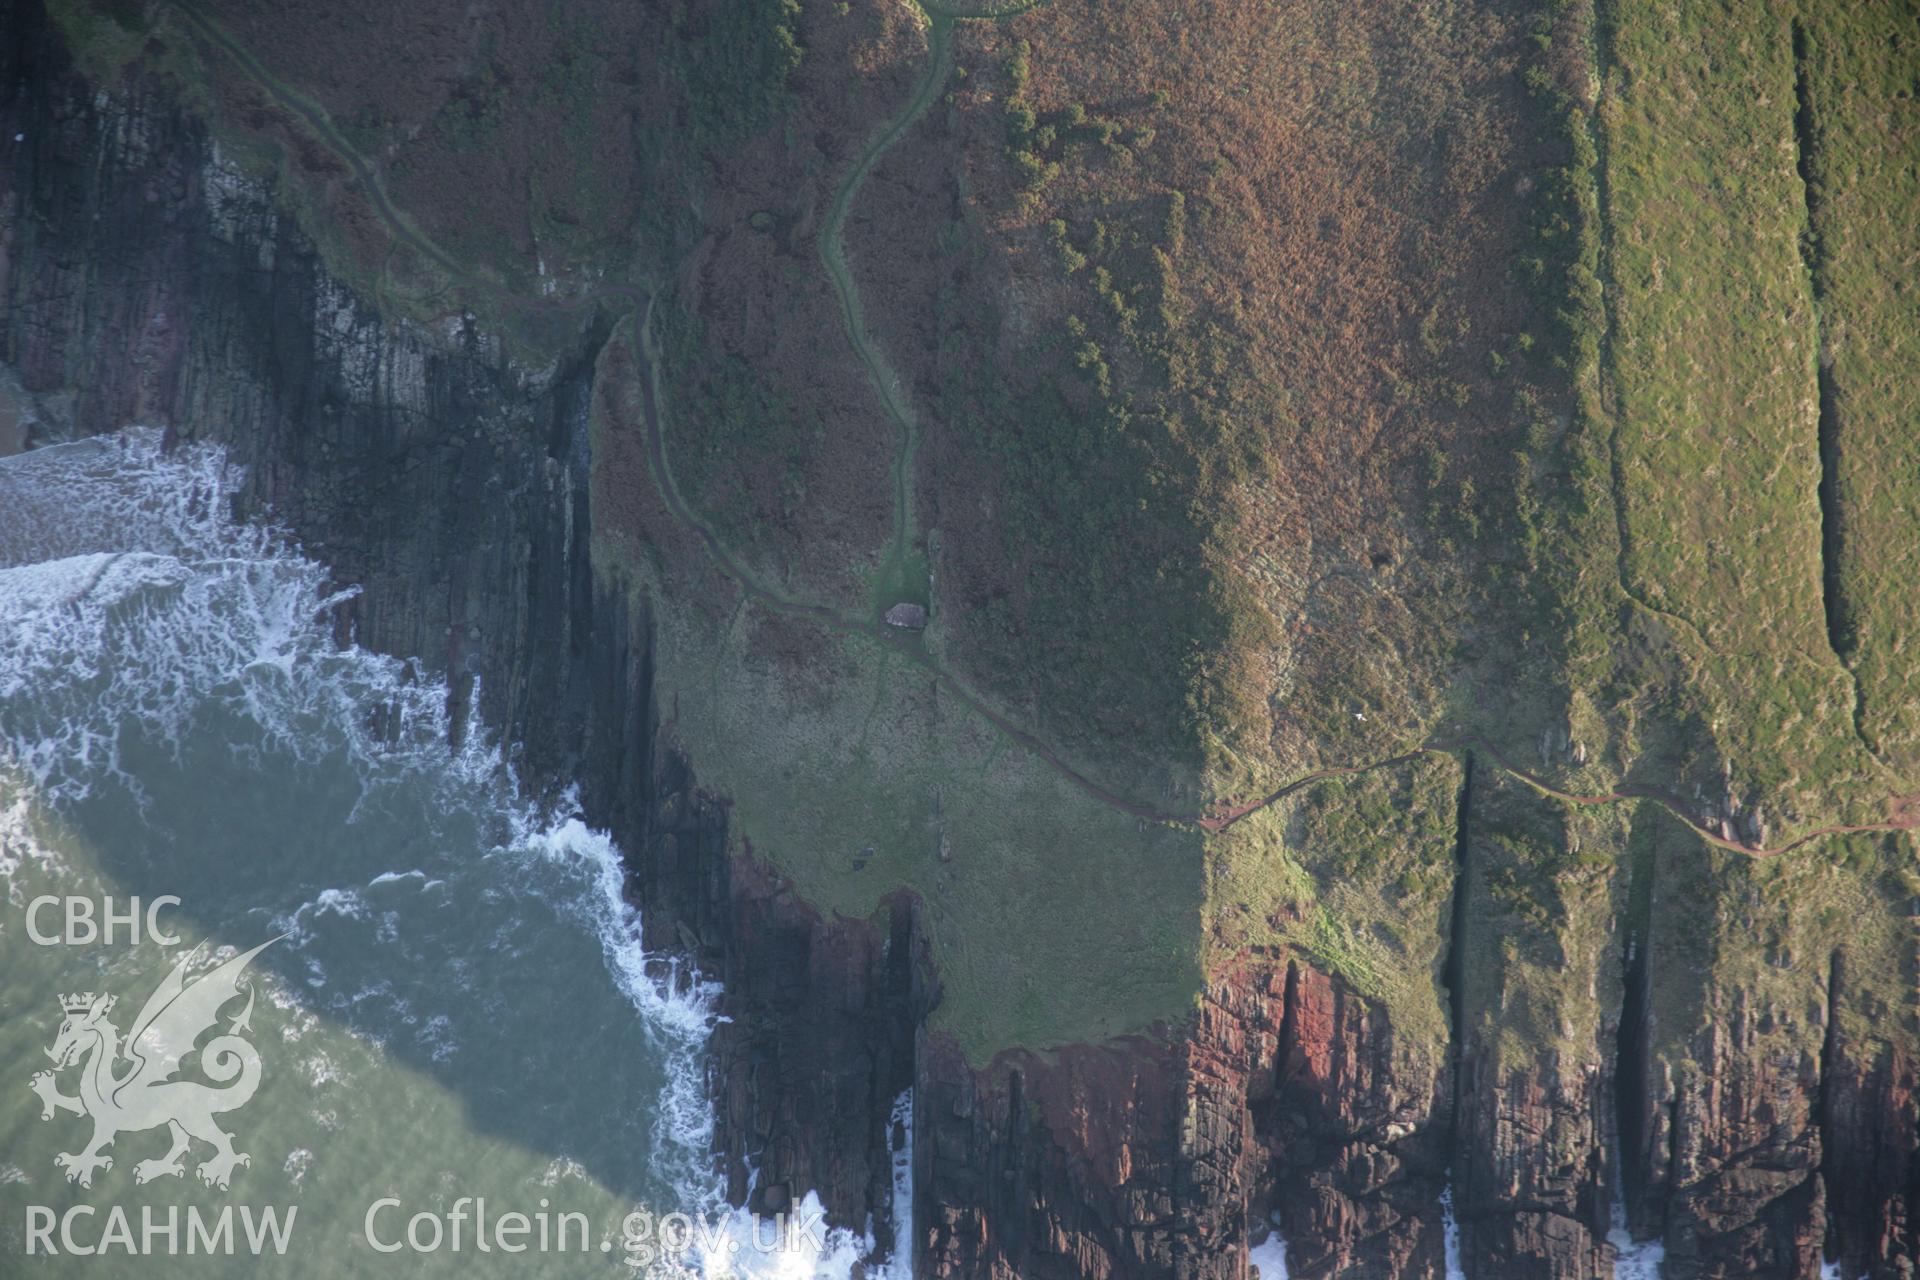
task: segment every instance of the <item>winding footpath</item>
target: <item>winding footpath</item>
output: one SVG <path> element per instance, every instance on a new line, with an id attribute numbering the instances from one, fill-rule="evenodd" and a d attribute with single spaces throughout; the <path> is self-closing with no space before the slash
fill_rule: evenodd
<path id="1" fill-rule="evenodd" d="M 819 250 L 825 272 L 840 304 L 843 327 L 900 438 L 892 465 L 894 511 L 891 544 L 878 576 L 881 584 L 896 587 L 895 595 L 906 594 L 909 553 L 912 538 L 911 477 L 920 436 L 917 421 L 899 379 L 868 332 L 854 279 L 845 255 L 844 228 L 851 203 L 882 155 L 898 143 L 932 106 L 953 68 L 952 17 L 929 12 L 929 60 L 906 105 L 868 143 L 836 190 L 819 236 Z"/>
<path id="2" fill-rule="evenodd" d="M 1430 754 L 1480 753 L 1506 773 L 1547 797 L 1578 807 L 1641 801 L 1658 804 L 1711 845 L 1756 858 L 1774 858 L 1830 835 L 1920 829 L 1920 797 L 1893 798 L 1884 823 L 1820 826 L 1770 848 L 1723 837 L 1681 797 L 1665 789 L 1633 783 L 1593 795 L 1568 792 L 1512 761 L 1481 734 L 1437 738 L 1377 760 L 1310 771 L 1251 801 L 1202 813 L 1172 812 L 1141 804 L 1099 783 L 993 706 L 933 659 L 919 640 L 870 617 L 785 595 L 755 578 L 679 491 L 665 449 L 651 322 L 653 297 L 637 285 L 607 284 L 564 298 L 525 295 L 471 272 L 412 225 L 388 196 L 376 172 L 336 130 L 323 108 L 279 81 L 211 19 L 183 0 L 172 6 L 195 32 L 228 56 L 263 92 L 299 119 L 348 167 L 392 236 L 441 268 L 458 286 L 504 308 L 562 313 L 615 305 L 633 317 L 633 356 L 640 377 L 648 464 L 669 514 L 695 535 L 717 567 L 749 597 L 768 609 L 880 642 L 927 672 L 938 686 L 1098 803 L 1137 819 L 1219 833 L 1319 781 L 1391 769 Z M 935 102 L 953 67 L 952 35 L 955 22 L 1001 20 L 1036 7 L 1043 0 L 1024 0 L 999 8 L 959 8 L 919 0 L 928 21 L 929 62 L 903 109 L 878 129 L 835 191 L 820 234 L 821 261 L 840 304 L 843 326 L 900 438 L 893 466 L 895 508 L 891 541 L 880 580 L 903 573 L 912 541 L 911 472 L 921 433 L 905 392 L 867 328 L 844 246 L 844 226 L 853 200 L 883 154 L 903 138 Z"/>

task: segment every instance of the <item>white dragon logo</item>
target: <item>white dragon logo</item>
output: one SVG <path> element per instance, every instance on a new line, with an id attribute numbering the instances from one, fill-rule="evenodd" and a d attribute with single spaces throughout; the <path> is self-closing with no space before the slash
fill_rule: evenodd
<path id="1" fill-rule="evenodd" d="M 189 985 L 185 975 L 200 949 L 183 957 L 148 999 L 132 1025 L 123 1051 L 118 1030 L 107 1018 L 116 1000 L 90 992 L 61 998 L 65 1021 L 48 1053 L 56 1070 L 37 1072 L 29 1083 L 42 1100 L 44 1121 L 60 1110 L 93 1118 L 92 1139 L 81 1152 L 56 1154 L 55 1161 L 70 1181 L 88 1188 L 96 1170 L 112 1169 L 112 1158 L 103 1153 L 117 1135 L 167 1125 L 173 1143 L 163 1157 L 140 1161 L 135 1167 L 136 1183 L 185 1173 L 183 1161 L 195 1139 L 214 1146 L 215 1154 L 198 1164 L 199 1179 L 224 1191 L 235 1167 L 250 1164 L 250 1157 L 233 1149 L 232 1136 L 215 1124 L 215 1115 L 237 1109 L 253 1097 L 260 1080 L 261 1060 L 255 1048 L 237 1033 L 250 1029 L 253 984 L 246 984 L 247 1006 L 199 1051 L 200 1071 L 221 1089 L 193 1080 L 171 1080 L 202 1033 L 216 1026 L 221 1007 L 240 994 L 242 971 L 273 939 L 228 960 Z M 54 1074 L 84 1059 L 77 1097 L 60 1093 Z"/>

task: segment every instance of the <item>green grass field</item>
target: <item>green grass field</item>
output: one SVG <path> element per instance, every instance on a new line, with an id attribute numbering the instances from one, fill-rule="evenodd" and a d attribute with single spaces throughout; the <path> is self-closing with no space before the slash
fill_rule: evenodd
<path id="1" fill-rule="evenodd" d="M 1718 758 L 1732 769 L 1731 790 L 1783 813 L 1873 820 L 1892 783 L 1855 732 L 1853 678 L 1829 641 L 1824 613 L 1818 379 L 1821 328 L 1812 279 L 1801 253 L 1808 212 L 1796 161 L 1794 40 L 1790 13 L 1748 2 L 1682 8 L 1622 0 L 1605 10 L 1602 37 L 1605 96 L 1601 110 L 1612 327 L 1606 353 L 1625 590 L 1645 607 L 1638 626 L 1679 668 L 1660 677 L 1681 703 L 1654 731 L 1681 739 L 1679 764 L 1698 775 Z M 1886 513 L 1860 515 L 1869 526 Z"/>
<path id="2" fill-rule="evenodd" d="M 1860 682 L 1860 728 L 1863 738 L 1909 777 L 1920 764 L 1920 666 L 1910 649 L 1920 630 L 1920 592 L 1914 591 L 1910 557 L 1900 551 L 1920 537 L 1920 312 L 1914 265 L 1920 254 L 1920 163 L 1920 72 L 1914 50 L 1915 16 L 1910 5 L 1871 0 L 1843 5 L 1805 4 L 1799 16 L 1801 68 L 1810 135 L 1811 241 L 1833 445 L 1834 494 L 1839 506 L 1837 585 L 1846 607 L 1844 650 Z"/>
<path id="3" fill-rule="evenodd" d="M 978 1059 L 1005 1047 L 1099 1040 L 1184 1016 L 1205 980 L 1253 948 L 1291 948 L 1389 1007 L 1410 1043 L 1441 1044 L 1460 759 L 1441 756 L 1309 788 L 1219 835 L 1139 821 L 1091 796 L 937 683 L 930 661 L 1118 795 L 1173 812 L 1259 793 L 1318 764 L 1364 763 L 1467 727 L 1574 791 L 1651 781 L 1692 802 L 1759 806 L 1775 832 L 1881 819 L 1888 796 L 1920 790 L 1920 602 L 1906 551 L 1920 535 L 1920 320 L 1913 14 L 1890 0 L 1851 5 L 1550 0 L 1529 13 L 1363 15 L 1383 40 L 1207 5 L 1224 58 L 1176 79 L 1164 14 L 1063 3 L 995 24 L 938 9 L 862 12 L 876 43 L 847 45 L 900 92 L 821 108 L 801 37 L 835 30 L 787 0 L 673 18 L 645 106 L 685 117 L 678 143 L 623 158 L 668 185 L 639 212 L 596 166 L 606 42 L 592 14 L 554 21 L 523 53 L 529 119 L 566 120 L 526 187 L 487 216 L 464 217 L 476 167 L 530 129 L 491 62 L 404 134 L 378 110 L 336 111 L 300 76 L 311 48 L 243 48 L 212 20 L 63 1 L 54 10 L 91 74 L 111 80 L 165 36 L 161 70 L 216 116 L 244 88 L 267 123 L 232 132 L 228 153 L 268 178 L 337 274 L 395 320 L 430 321 L 470 304 L 534 367 L 655 281 L 666 451 L 688 505 L 759 587 L 840 614 L 830 625 L 744 600 L 685 531 L 621 517 L 665 476 L 622 476 L 632 492 L 597 494 L 593 529 L 609 584 L 648 596 L 665 733 L 733 810 L 733 832 L 823 910 L 863 917 L 900 886 L 925 898 L 946 997 L 935 1020 Z M 1839 839 L 1755 869 L 1631 808 L 1567 809 L 1485 767 L 1465 925 L 1487 952 L 1467 973 L 1471 1006 L 1511 1008 L 1516 1046 L 1593 1038 L 1635 853 L 1729 919 L 1735 895 L 1800 894 L 1767 916 L 1768 947 L 1818 952 L 1860 911 L 1878 956 L 1909 846 Z M 923 309 L 979 304 L 979 324 L 925 339 L 884 272 L 926 250 L 913 229 L 978 278 Z M 832 312 L 847 342 L 719 358 L 729 311 L 755 306 L 789 326 Z M 806 196 L 776 210 L 726 165 L 748 143 L 805 156 Z M 934 606 L 923 643 L 849 626 L 904 598 Z M 898 171 L 930 160 L 952 165 L 953 207 L 920 205 Z M 551 252 L 585 268 L 574 303 L 538 307 Z M 1695 965 L 1774 989 L 1738 946 L 1713 943 Z M 747 267 L 691 285 L 710 233 Z M 701 223 L 707 182 L 739 204 L 718 232 Z M 842 130 L 810 144 L 788 128 L 798 117 Z M 1455 205 L 1507 206 L 1519 214 L 1472 222 Z M 633 409 L 597 433 L 640 431 Z"/>

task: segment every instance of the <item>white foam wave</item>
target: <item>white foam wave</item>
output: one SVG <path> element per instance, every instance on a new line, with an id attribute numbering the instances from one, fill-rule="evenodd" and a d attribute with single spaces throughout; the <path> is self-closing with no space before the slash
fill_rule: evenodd
<path id="1" fill-rule="evenodd" d="M 914 1227 L 913 1209 L 914 1125 L 913 1091 L 909 1089 L 896 1100 L 890 1118 L 892 1210 L 894 1234 L 885 1280 L 913 1280 L 912 1271 Z"/>
<path id="2" fill-rule="evenodd" d="M 8 899 L 16 905 L 24 905 L 25 900 L 21 884 L 21 871 L 29 862 L 50 867 L 58 863 L 55 855 L 35 834 L 29 794 L 24 788 L 9 787 L 0 798 L 0 876 L 6 880 Z M 6 786 L 7 776 L 0 771 L 0 786 Z M 0 920 L 0 932 L 8 926 Z M 0 770 L 4 770 L 4 761 L 0 761 Z"/>
<path id="3" fill-rule="evenodd" d="M 255 557 L 270 551 L 277 539 L 270 529 L 242 525 L 232 519 L 232 504 L 244 475 L 215 448 L 188 445 L 166 452 L 161 431 L 138 426 L 116 435 L 98 436 L 13 456 L 0 463 L 0 508 L 9 514 L 0 525 L 0 567 L 57 561 L 93 553 L 140 549 L 158 554 L 185 555 L 214 541 L 239 553 L 250 546 Z"/>
<path id="4" fill-rule="evenodd" d="M 1454 1212 L 1450 1181 L 1443 1189 L 1440 1199 L 1443 1217 L 1444 1265 L 1447 1280 L 1466 1280 L 1462 1259 L 1459 1228 Z"/>
<path id="5" fill-rule="evenodd" d="M 310 1088 L 317 1090 L 331 1084 L 350 1082 L 350 1076 L 329 1056 L 323 1051 L 301 1061 L 299 1065 Z"/>
<path id="6" fill-rule="evenodd" d="M 1259 1280 L 1288 1280 L 1286 1244 L 1276 1227 L 1261 1244 L 1249 1249 L 1249 1261 Z"/>
<path id="7" fill-rule="evenodd" d="M 712 1156 L 714 1121 L 706 1087 L 707 1047 L 717 1017 L 717 987 L 683 965 L 644 953 L 639 914 L 627 900 L 619 849 L 565 805 L 556 819 L 520 797 L 503 753 L 478 728 L 451 750 L 446 687 L 411 664 L 336 642 L 330 614 L 354 593 L 332 589 L 329 573 L 273 528 L 232 519 L 243 476 L 214 448 L 190 445 L 168 450 L 157 430 L 136 430 L 0 460 L 0 766 L 14 762 L 40 803 L 78 798 L 99 774 L 117 774 L 136 796 L 139 785 L 119 768 L 129 727 L 175 751 L 208 705 L 226 707 L 258 725 L 268 746 L 305 758 L 316 742 L 347 753 L 369 789 L 402 776 L 496 797 L 509 834 L 496 855 L 538 858 L 570 871 L 581 891 L 556 905 L 599 940 L 608 972 L 633 1006 L 664 1064 L 666 1083 L 657 1101 L 652 1162 L 688 1213 L 724 1223 L 726 1238 L 749 1244 L 759 1223 L 730 1206 Z M 769 1253 L 744 1247 L 686 1259 L 697 1275 L 778 1280 L 845 1280 L 876 1251 L 874 1239 L 835 1229 L 799 1248 Z M 902 1099 L 903 1150 L 896 1152 L 893 1280 L 911 1276 L 911 1101 Z M 278 922 L 300 949 L 314 921 L 331 914 L 364 921 L 370 912 L 361 887 L 329 888 Z M 423 891 L 438 883 L 410 870 L 375 876 L 366 891 L 418 880 Z M 315 1083 L 336 1078 L 335 1064 L 318 1054 L 304 1063 Z M 420 1034 L 448 1053 L 457 1047 L 431 1019 Z M 14 826 L 26 820 L 9 808 L 0 813 L 12 859 Z M 802 1220 L 821 1211 L 811 1191 L 794 1211 Z M 326 977 L 309 955 L 307 985 L 320 986 Z M 370 988 L 347 1003 L 393 996 Z"/>
<path id="8" fill-rule="evenodd" d="M 373 888 L 390 884 L 404 884 L 418 881 L 417 888 L 426 889 L 445 882 L 429 877 L 426 872 L 419 870 L 411 870 L 404 872 L 384 872 L 368 880 L 368 887 Z"/>
<path id="9" fill-rule="evenodd" d="M 446 1062 L 460 1050 L 460 1044 L 453 1034 L 451 1020 L 445 1015 L 437 1014 L 429 1017 L 416 1034 L 416 1040 L 423 1047 L 427 1049 L 432 1060 L 438 1063 Z"/>
<path id="10" fill-rule="evenodd" d="M 1623 1209 L 1616 1198 L 1612 1211 L 1608 1240 L 1616 1250 L 1614 1269 L 1614 1280 L 1660 1280 L 1664 1256 L 1664 1245 L 1660 1240 L 1635 1241 L 1630 1233 Z"/>
<path id="11" fill-rule="evenodd" d="M 578 921 L 598 937 L 609 973 L 640 1015 L 664 1063 L 667 1084 L 657 1104 L 653 1156 L 656 1168 L 677 1187 L 695 1192 L 691 1211 L 712 1212 L 724 1206 L 723 1193 L 716 1204 L 711 1167 L 713 1116 L 705 1088 L 706 1047 L 714 1021 L 718 989 L 675 963 L 650 959 L 643 948 L 640 916 L 624 896 L 624 865 L 610 837 L 571 815 L 543 828 L 537 825 L 525 814 L 517 844 L 526 851 L 585 874 L 590 888 L 572 907 Z"/>
<path id="12" fill-rule="evenodd" d="M 656 1103 L 652 1165 L 676 1188 L 681 1211 L 719 1225 L 712 1238 L 697 1242 L 684 1263 L 703 1280 L 846 1280 L 877 1250 L 874 1238 L 840 1229 L 790 1235 L 794 1247 L 769 1251 L 754 1244 L 772 1238 L 774 1227 L 727 1203 L 725 1183 L 713 1167 L 714 1119 L 707 1088 L 707 1045 L 716 1022 L 718 987 L 674 960 L 649 956 L 642 947 L 641 918 L 626 897 L 624 865 L 612 840 L 573 815 L 544 827 L 522 825 L 516 842 L 527 851 L 585 873 L 592 890 L 575 905 L 582 922 L 597 935 L 610 973 L 639 1013 L 661 1059 L 667 1081 Z M 895 1104 L 895 1119 L 905 1110 L 906 1149 L 897 1153 L 894 1169 L 896 1238 L 888 1271 L 886 1280 L 911 1280 L 911 1096 Z M 790 1221 L 805 1223 L 825 1218 L 817 1193 L 809 1191 L 791 1212 Z"/>
<path id="13" fill-rule="evenodd" d="M 551 1160 L 539 1179 L 540 1186 L 550 1188 L 556 1186 L 564 1179 L 587 1180 L 591 1177 L 584 1166 L 571 1157 L 563 1156 Z"/>
<path id="14" fill-rule="evenodd" d="M 296 1148 L 289 1153 L 283 1164 L 283 1171 L 294 1185 L 302 1183 L 314 1160 L 314 1154 L 310 1149 Z"/>
<path id="15" fill-rule="evenodd" d="M 260 725 L 267 745 L 303 756 L 311 743 L 342 744 L 372 784 L 376 764 L 448 771 L 446 691 L 411 664 L 355 647 L 338 648 L 326 619 L 356 591 L 332 589 L 326 567 L 306 558 L 275 528 L 231 519 L 241 476 L 205 445 L 164 451 L 159 431 L 138 429 L 0 460 L 0 716 L 0 755 L 24 772 L 45 802 L 84 794 L 90 779 L 104 772 L 139 792 L 120 764 L 128 726 L 176 752 L 195 719 L 213 705 L 235 709 Z M 486 752 L 450 757 L 455 776 L 496 763 Z"/>

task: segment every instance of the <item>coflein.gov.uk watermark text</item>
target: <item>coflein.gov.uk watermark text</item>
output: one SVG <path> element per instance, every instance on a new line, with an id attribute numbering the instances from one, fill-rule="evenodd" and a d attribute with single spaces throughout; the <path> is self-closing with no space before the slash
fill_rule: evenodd
<path id="1" fill-rule="evenodd" d="M 587 1213 L 550 1210 L 544 1197 L 532 1211 L 491 1212 L 484 1197 L 459 1197 L 447 1209 L 408 1212 L 399 1197 L 382 1197 L 369 1205 L 362 1219 L 362 1239 L 374 1252 L 424 1254 L 621 1253 L 621 1262 L 633 1269 L 664 1267 L 671 1271 L 689 1259 L 731 1257 L 745 1253 L 817 1256 L 826 1248 L 824 1217 L 817 1211 L 752 1219 L 705 1219 L 694 1215 L 636 1210 L 621 1220 L 618 1236 L 595 1236 Z M 25 1253 L 29 1256 L 106 1257 L 284 1255 L 292 1241 L 299 1206 L 224 1205 L 216 1211 L 194 1206 L 96 1206 L 81 1204 L 59 1211 L 41 1204 L 26 1207 Z"/>
<path id="2" fill-rule="evenodd" d="M 462 1196 L 444 1210 L 422 1209 L 409 1214 L 399 1197 L 384 1197 L 370 1204 L 363 1219 L 363 1238 L 378 1253 L 600 1253 L 620 1252 L 627 1267 L 672 1266 L 686 1259 L 732 1257 L 745 1253 L 817 1256 L 826 1250 L 825 1215 L 813 1208 L 793 1217 L 783 1214 L 744 1221 L 732 1218 L 712 1219 L 676 1212 L 660 1215 L 639 1208 L 621 1220 L 618 1237 L 602 1236 L 595 1242 L 587 1214 L 574 1211 L 552 1212 L 543 1197 L 536 1211 L 490 1212 L 486 1199 Z"/>

